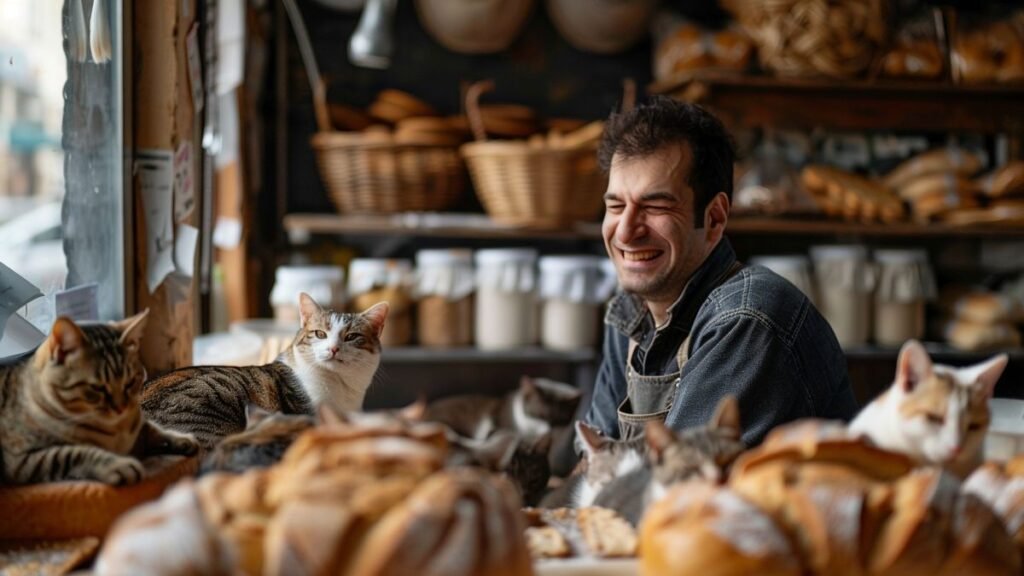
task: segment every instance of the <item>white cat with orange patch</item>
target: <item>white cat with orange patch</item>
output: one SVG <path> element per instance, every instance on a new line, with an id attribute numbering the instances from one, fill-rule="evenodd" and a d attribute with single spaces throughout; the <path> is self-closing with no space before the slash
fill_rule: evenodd
<path id="1" fill-rule="evenodd" d="M 994 387 L 1009 361 L 1007 355 L 1001 354 L 979 364 L 958 368 L 933 363 L 927 352 L 919 342 L 912 340 L 905 343 L 899 354 L 895 381 L 889 389 L 865 407 L 851 423 L 849 428 L 852 433 L 865 435 L 882 448 L 907 454 L 924 462 L 940 465 L 963 478 L 981 464 L 983 440 L 990 421 L 988 401 L 992 396 Z"/>

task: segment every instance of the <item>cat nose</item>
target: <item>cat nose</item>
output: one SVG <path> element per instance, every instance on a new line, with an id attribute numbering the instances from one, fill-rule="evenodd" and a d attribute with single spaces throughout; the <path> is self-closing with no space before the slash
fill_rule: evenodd
<path id="1" fill-rule="evenodd" d="M 332 346 L 330 349 L 332 356 L 335 355 L 336 355 L 340 348 L 337 346 Z"/>

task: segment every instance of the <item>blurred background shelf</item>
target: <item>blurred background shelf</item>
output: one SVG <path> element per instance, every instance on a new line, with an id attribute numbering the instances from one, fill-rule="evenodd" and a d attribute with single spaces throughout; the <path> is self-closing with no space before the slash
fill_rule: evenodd
<path id="1" fill-rule="evenodd" d="M 700 73 L 673 81 L 655 83 L 647 87 L 651 93 L 667 94 L 684 100 L 707 104 L 733 125 L 771 127 L 809 130 L 824 126 L 837 130 L 891 130 L 896 127 L 905 131 L 963 131 L 989 133 L 1011 132 L 1019 134 L 1024 128 L 1024 89 L 1018 86 L 961 86 L 935 82 L 893 81 L 829 81 L 734 75 L 718 73 Z"/>
<path id="2" fill-rule="evenodd" d="M 594 349 L 584 349 L 569 351 L 558 351 L 537 347 L 531 347 L 506 350 L 482 350 L 471 347 L 449 348 L 433 348 L 413 346 L 384 348 L 382 352 L 382 362 L 386 364 L 443 363 L 451 362 L 474 363 L 526 362 L 533 363 L 588 363 L 596 360 L 597 355 Z"/>

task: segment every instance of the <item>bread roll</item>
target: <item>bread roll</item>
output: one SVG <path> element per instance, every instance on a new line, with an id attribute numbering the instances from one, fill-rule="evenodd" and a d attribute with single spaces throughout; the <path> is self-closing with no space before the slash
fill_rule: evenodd
<path id="1" fill-rule="evenodd" d="M 958 148 L 945 147 L 922 153 L 907 160 L 900 164 L 884 178 L 884 183 L 889 189 L 897 190 L 902 188 L 911 181 L 922 176 L 938 173 L 954 173 L 965 176 L 969 176 L 979 171 L 983 165 L 981 157 L 969 151 Z"/>
<path id="2" fill-rule="evenodd" d="M 985 292 L 976 292 L 959 297 L 954 306 L 954 313 L 958 319 L 979 324 L 993 324 L 1007 322 L 1011 323 L 1019 321 L 1021 316 L 1020 305 L 1012 299 L 997 293 Z"/>
<path id="3" fill-rule="evenodd" d="M 1024 195 L 1024 161 L 1012 161 L 979 179 L 979 185 L 984 194 L 993 198 L 999 198 Z"/>
<path id="4" fill-rule="evenodd" d="M 640 526 L 641 555 L 640 566 L 642 575 L 707 576 L 743 576 L 755 574 L 766 576 L 795 576 L 804 574 L 790 543 L 771 518 L 754 505 L 727 488 L 701 482 L 691 482 L 675 486 L 660 500 L 650 507 Z"/>
<path id="5" fill-rule="evenodd" d="M 979 185 L 963 176 L 953 172 L 936 172 L 918 177 L 910 180 L 898 189 L 899 196 L 905 200 L 913 202 L 922 198 L 937 194 L 946 195 L 972 196 L 980 193 Z"/>
<path id="6" fill-rule="evenodd" d="M 1015 348 L 1021 346 L 1021 334 L 1014 325 L 1007 323 L 986 324 L 976 323 L 964 320 L 954 320 L 946 325 L 944 332 L 947 342 L 955 348 L 966 351 L 980 351 L 995 350 L 1005 348 Z"/>

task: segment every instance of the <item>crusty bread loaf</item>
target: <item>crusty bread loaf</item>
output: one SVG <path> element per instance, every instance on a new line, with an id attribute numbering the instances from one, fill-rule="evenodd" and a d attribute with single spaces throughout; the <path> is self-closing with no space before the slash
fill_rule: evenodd
<path id="1" fill-rule="evenodd" d="M 976 497 L 987 504 L 1002 521 L 1006 529 L 1020 551 L 1024 555 L 1024 465 L 1024 461 L 1019 458 L 1004 465 L 994 462 L 989 462 L 978 468 L 964 483 L 963 491 Z"/>
<path id="2" fill-rule="evenodd" d="M 702 482 L 691 482 L 674 486 L 665 496 L 650 507 L 640 526 L 641 575 L 706 576 L 743 576 L 755 574 L 765 576 L 796 576 L 804 573 L 789 540 L 772 519 L 756 506 L 729 489 Z"/>
<path id="3" fill-rule="evenodd" d="M 953 173 L 966 176 L 970 176 L 978 172 L 984 164 L 981 157 L 969 151 L 958 148 L 944 147 L 924 152 L 905 161 L 892 170 L 884 179 L 884 184 L 890 189 L 899 190 L 914 179 L 927 175 L 938 173 Z"/>
<path id="4" fill-rule="evenodd" d="M 979 187 L 985 195 L 994 198 L 1012 197 L 1024 195 L 1024 161 L 1012 161 L 979 179 Z"/>
<path id="5" fill-rule="evenodd" d="M 954 306 L 954 313 L 958 319 L 980 324 L 993 324 L 1006 322 L 1013 323 L 1019 321 L 1021 316 L 1020 305 L 1015 301 L 998 293 L 990 292 L 975 292 L 959 297 Z"/>
<path id="6" fill-rule="evenodd" d="M 976 352 L 1020 347 L 1021 343 L 1021 335 L 1018 329 L 1012 324 L 1006 322 L 994 323 L 980 323 L 963 320 L 952 320 L 945 326 L 944 333 L 947 343 L 960 350 Z"/>
<path id="7" fill-rule="evenodd" d="M 804 187 L 812 196 L 822 210 L 831 215 L 839 214 L 850 220 L 892 222 L 905 218 L 905 209 L 902 202 L 898 196 L 877 182 L 859 175 L 829 166 L 812 165 L 804 168 L 801 173 L 801 181 Z"/>

